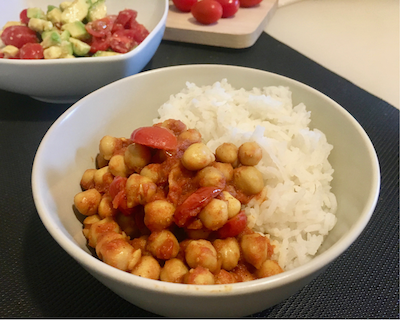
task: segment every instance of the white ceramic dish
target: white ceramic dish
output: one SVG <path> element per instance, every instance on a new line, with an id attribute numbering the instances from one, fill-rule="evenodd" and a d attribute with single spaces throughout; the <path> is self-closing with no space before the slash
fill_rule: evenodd
<path id="1" fill-rule="evenodd" d="M 55 240 L 77 261 L 97 279 L 123 298 L 142 308 L 158 314 L 174 317 L 237 317 L 252 314 L 277 304 L 296 292 L 322 272 L 356 240 L 368 222 L 377 202 L 380 185 L 380 174 L 378 161 L 374 148 L 364 130 L 352 116 L 334 101 L 310 87 L 285 77 L 263 71 L 241 67 L 214 65 L 188 65 L 152 70 L 113 83 L 87 96 L 73 106 L 54 123 L 41 142 L 34 161 L 32 179 L 34 200 L 43 223 Z M 80 191 L 79 182 L 84 169 L 94 167 L 94 158 L 98 151 L 99 140 L 106 134 L 123 137 L 129 136 L 133 129 L 151 124 L 157 114 L 156 109 L 173 94 L 179 92 L 185 85 L 186 80 L 201 85 L 211 84 L 226 77 L 233 86 L 249 89 L 255 86 L 282 85 L 291 87 L 294 103 L 304 102 L 312 115 L 311 126 L 319 128 L 325 133 L 329 142 L 335 146 L 329 159 L 335 170 L 332 186 L 338 201 L 337 224 L 328 236 L 314 259 L 302 267 L 268 278 L 230 285 L 200 286 L 168 283 L 137 277 L 108 266 L 91 255 L 86 246 L 86 240 L 82 234 L 82 226 L 74 214 L 72 208 L 74 194 Z"/>
<path id="2" fill-rule="evenodd" d="M 135 9 L 138 13 L 137 20 L 145 26 L 150 32 L 149 36 L 137 47 L 127 54 L 112 57 L 42 60 L 31 61 L 27 60 L 0 59 L 0 89 L 27 95 L 43 101 L 58 103 L 69 103 L 74 102 L 91 92 L 114 81 L 140 72 L 153 56 L 161 41 L 164 33 L 169 4 L 169 0 L 120 0 L 116 1 L 106 0 L 108 14 L 115 14 L 126 8 Z M 20 12 L 24 9 L 30 7 L 39 7 L 46 11 L 48 4 L 57 5 L 61 0 L 52 1 L 46 0 L 27 0 L 25 1 L 0 1 L 0 28 L 8 21 L 18 21 Z"/>

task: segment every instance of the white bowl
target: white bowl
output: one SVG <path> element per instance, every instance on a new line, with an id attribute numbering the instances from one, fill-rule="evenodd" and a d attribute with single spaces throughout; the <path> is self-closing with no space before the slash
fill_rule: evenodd
<path id="1" fill-rule="evenodd" d="M 129 53 L 118 56 L 90 58 L 39 60 L 0 59 L 0 89 L 14 92 L 31 96 L 39 100 L 56 103 L 70 103 L 75 102 L 89 93 L 103 86 L 120 79 L 140 72 L 153 56 L 162 40 L 165 28 L 169 5 L 169 0 L 120 0 L 116 1 L 106 0 L 107 14 L 116 14 L 126 8 L 133 9 L 138 12 L 137 20 L 145 26 L 150 32 L 147 38 L 137 47 Z M 22 10 L 29 7 L 39 7 L 46 10 L 50 2 L 46 0 L 4 1 L 0 3 L 0 28 L 8 21 L 19 21 L 19 15 Z M 50 3 L 55 6 L 63 0 L 57 0 Z"/>
<path id="2" fill-rule="evenodd" d="M 113 83 L 87 96 L 73 106 L 56 121 L 44 137 L 37 152 L 33 165 L 32 184 L 34 200 L 43 223 L 55 240 L 77 261 L 97 279 L 123 298 L 142 308 L 161 315 L 176 317 L 237 317 L 255 313 L 277 304 L 296 292 L 318 275 L 350 246 L 360 234 L 371 217 L 377 201 L 380 185 L 380 172 L 376 153 L 367 135 L 355 119 L 337 103 L 311 87 L 282 76 L 263 71 L 241 67 L 214 65 L 188 65 L 152 70 Z M 291 88 L 294 104 L 304 102 L 312 116 L 311 126 L 323 131 L 334 148 L 329 159 L 335 171 L 332 186 L 338 202 L 337 223 L 324 242 L 317 255 L 311 262 L 290 271 L 264 279 L 230 285 L 199 286 L 168 283 L 137 277 L 107 265 L 91 255 L 86 246 L 86 240 L 82 234 L 82 225 L 72 211 L 73 196 L 80 191 L 79 181 L 84 170 L 94 166 L 94 157 L 98 151 L 99 140 L 106 134 L 123 137 L 128 137 L 134 128 L 151 124 L 159 106 L 184 87 L 187 80 L 200 85 L 211 84 L 224 78 L 236 88 L 243 87 L 247 89 L 271 85 L 283 85 Z"/>

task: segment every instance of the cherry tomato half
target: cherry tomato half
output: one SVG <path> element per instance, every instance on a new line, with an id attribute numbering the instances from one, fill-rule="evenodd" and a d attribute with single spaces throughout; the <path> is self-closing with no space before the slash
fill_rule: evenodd
<path id="1" fill-rule="evenodd" d="M 262 0 L 239 0 L 240 4 L 240 7 L 252 7 L 262 2 Z"/>
<path id="2" fill-rule="evenodd" d="M 165 128 L 157 126 L 153 126 L 151 127 L 144 127 L 136 129 L 131 135 L 131 140 L 136 143 L 147 146 L 157 149 L 170 150 L 175 150 L 177 147 L 177 138 L 172 132 Z"/>
<path id="3" fill-rule="evenodd" d="M 220 3 L 223 9 L 222 19 L 223 18 L 227 18 L 233 16 L 238 10 L 240 5 L 239 0 L 215 0 L 218 1 Z"/>
<path id="4" fill-rule="evenodd" d="M 116 31 L 112 34 L 112 35 L 110 39 L 110 46 L 115 52 L 122 53 L 126 53 L 132 50 L 137 44 L 135 40 L 135 33 L 133 30 L 129 29 L 124 29 Z"/>
<path id="5" fill-rule="evenodd" d="M 21 59 L 44 59 L 43 48 L 40 43 L 27 43 L 19 50 L 20 58 Z"/>
<path id="6" fill-rule="evenodd" d="M 110 35 L 106 35 L 106 36 L 99 38 L 101 37 L 92 37 L 91 41 L 90 42 L 90 47 L 91 45 L 90 51 L 91 53 L 95 53 L 98 51 L 106 51 L 110 46 Z"/>
<path id="7" fill-rule="evenodd" d="M 107 16 L 107 17 L 93 21 L 87 23 L 85 27 L 88 33 L 95 37 L 99 37 L 100 38 L 105 36 L 109 33 L 110 33 L 113 27 L 114 22 L 116 18 L 116 16 Z"/>
<path id="8" fill-rule="evenodd" d="M 234 237 L 240 234 L 245 228 L 247 224 L 247 217 L 243 210 L 235 216 L 227 221 L 221 228 L 217 230 L 217 233 L 218 237 L 224 239 L 230 237 Z"/>
<path id="9" fill-rule="evenodd" d="M 27 25 L 29 22 L 30 18 L 28 18 L 27 13 L 27 9 L 25 9 L 21 11 L 20 15 L 20 19 L 21 23 L 23 23 Z"/>
<path id="10" fill-rule="evenodd" d="M 223 13 L 223 9 L 221 5 L 218 1 L 214 0 L 203 0 L 196 3 L 192 6 L 191 12 L 194 18 L 199 22 L 206 25 L 211 24 L 216 22 L 221 18 Z"/>
<path id="11" fill-rule="evenodd" d="M 177 9 L 183 12 L 190 12 L 192 7 L 197 1 L 198 0 L 173 0 L 173 2 Z"/>
<path id="12" fill-rule="evenodd" d="M 35 31 L 31 30 L 29 27 L 25 26 L 18 25 L 16 26 L 10 26 L 5 29 L 1 35 L 1 39 L 4 43 L 6 45 L 12 45 L 18 48 L 20 48 L 27 43 L 36 43 L 40 42 Z"/>

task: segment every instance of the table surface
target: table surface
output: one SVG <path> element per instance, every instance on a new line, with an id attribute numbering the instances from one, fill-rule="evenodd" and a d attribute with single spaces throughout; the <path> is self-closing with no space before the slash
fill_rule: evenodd
<path id="1" fill-rule="evenodd" d="M 326 271 L 297 293 L 280 304 L 248 317 L 283 318 L 399 318 L 399 311 L 399 231 L 399 172 L 398 168 L 399 152 L 399 110 L 273 38 L 264 32 L 253 47 L 239 50 L 163 41 L 155 55 L 143 71 L 174 65 L 205 63 L 239 65 L 275 72 L 308 84 L 332 98 L 348 110 L 363 127 L 371 139 L 376 149 L 380 163 L 382 175 L 381 191 L 375 212 L 364 232 L 346 252 L 329 266 Z M 0 90 L 0 158 L 1 178 L 0 191 L 1 225 L 0 242 L 1 254 L 0 267 L 1 273 L 0 316 L 4 318 L 111 317 L 154 317 L 157 316 L 134 306 L 120 298 L 91 276 L 54 241 L 42 224 L 33 202 L 31 186 L 31 173 L 34 156 L 42 138 L 52 124 L 70 105 L 56 105 L 37 101 L 29 97 Z"/>

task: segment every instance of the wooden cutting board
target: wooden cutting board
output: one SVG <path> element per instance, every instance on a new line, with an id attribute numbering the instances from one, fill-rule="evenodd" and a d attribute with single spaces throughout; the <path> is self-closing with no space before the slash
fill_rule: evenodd
<path id="1" fill-rule="evenodd" d="M 163 39 L 168 40 L 191 43 L 232 48 L 246 48 L 252 46 L 261 34 L 277 8 L 278 0 L 263 0 L 259 5 L 249 8 L 239 8 L 238 12 L 232 17 L 221 19 L 213 25 L 202 25 L 195 20 L 191 13 L 184 13 L 175 8 L 171 0 L 168 14 L 165 31 Z"/>

